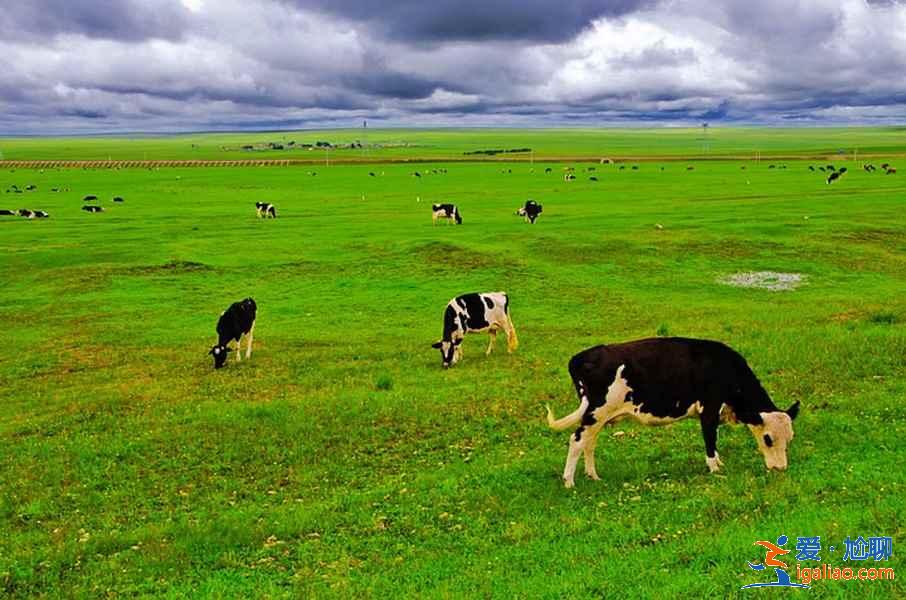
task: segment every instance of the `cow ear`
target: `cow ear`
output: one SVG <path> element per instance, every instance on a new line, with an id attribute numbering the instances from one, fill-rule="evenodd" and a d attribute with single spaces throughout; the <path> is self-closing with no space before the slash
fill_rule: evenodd
<path id="1" fill-rule="evenodd" d="M 435 349 L 439 349 L 442 347 L 442 343 L 443 342 L 439 341 L 432 344 L 431 347 Z"/>
<path id="2" fill-rule="evenodd" d="M 786 412 L 789 416 L 792 421 L 797 417 L 799 410 L 800 406 L 800 402 L 796 401 Z"/>

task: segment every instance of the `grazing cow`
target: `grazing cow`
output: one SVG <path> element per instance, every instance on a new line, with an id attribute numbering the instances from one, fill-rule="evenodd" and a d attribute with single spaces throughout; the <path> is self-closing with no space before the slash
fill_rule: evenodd
<path id="1" fill-rule="evenodd" d="M 830 164 L 828 166 L 827 164 L 827 169 L 831 171 L 835 171 L 836 170 L 834 166 L 835 165 Z"/>
<path id="2" fill-rule="evenodd" d="M 695 167 L 690 165 L 691 166 L 687 166 L 686 170 L 689 171 L 693 171 Z"/>
<path id="3" fill-rule="evenodd" d="M 568 173 L 564 176 L 564 180 L 567 181 L 571 181 L 576 179 L 576 177 L 574 174 Z"/>
<path id="4" fill-rule="evenodd" d="M 5 209 L 0 209 L 0 216 L 16 216 L 16 212 L 11 210 Z"/>
<path id="5" fill-rule="evenodd" d="M 775 165 L 774 164 L 770 164 L 768 168 L 771 169 L 775 169 Z"/>
<path id="6" fill-rule="evenodd" d="M 33 184 L 30 184 L 25 187 L 26 192 L 27 191 L 35 191 L 37 190 L 37 186 Z"/>
<path id="7" fill-rule="evenodd" d="M 94 205 L 84 205 L 86 206 L 82 206 L 82 210 L 91 213 L 96 213 L 103 212 L 103 207 Z"/>
<path id="8" fill-rule="evenodd" d="M 526 201 L 525 205 L 517 210 L 516 214 L 525 218 L 526 222 L 533 224 L 537 218 L 543 211 L 543 206 L 531 199 Z"/>
<path id="9" fill-rule="evenodd" d="M 808 169 L 813 172 L 815 171 L 815 167 L 813 165 L 809 165 Z"/>
<path id="10" fill-rule="evenodd" d="M 241 362 L 241 339 L 243 335 L 247 335 L 246 359 L 250 358 L 252 347 L 253 337 L 257 308 L 255 301 L 251 298 L 247 298 L 241 301 L 233 303 L 228 309 L 221 314 L 216 327 L 218 338 L 218 343 L 210 349 L 209 354 L 213 356 L 215 370 L 223 367 L 226 361 L 228 353 L 233 350 L 227 345 L 233 340 L 237 341 L 236 359 Z"/>
<path id="11" fill-rule="evenodd" d="M 885 163 L 881 164 L 881 169 L 886 170 L 887 170 L 890 165 L 888 164 L 890 163 Z"/>
<path id="12" fill-rule="evenodd" d="M 598 178 L 596 176 L 592 176 L 588 178 L 590 179 L 588 180 L 596 182 L 598 181 Z"/>
<path id="13" fill-rule="evenodd" d="M 440 219 L 445 219 L 449 222 L 455 222 L 457 225 L 462 224 L 462 219 L 457 206 L 453 204 L 444 203 L 442 204 L 432 204 L 432 222 L 435 226 L 439 218 Z"/>
<path id="14" fill-rule="evenodd" d="M 34 211 L 27 209 L 19 209 L 17 212 L 18 216 L 26 218 L 31 219 L 35 218 L 35 214 Z"/>
<path id="15" fill-rule="evenodd" d="M 896 174 L 897 170 L 895 169 L 896 168 L 890 167 L 886 170 L 886 174 L 889 175 Z"/>
<path id="16" fill-rule="evenodd" d="M 625 165 L 621 165 L 619 168 L 619 170 L 625 170 Z"/>
<path id="17" fill-rule="evenodd" d="M 276 218 L 276 210 L 274 205 L 269 203 L 261 202 L 255 202 L 256 209 L 256 213 L 258 218 Z"/>
<path id="18" fill-rule="evenodd" d="M 842 175 L 843 174 L 844 174 L 848 171 L 847 167 L 841 167 L 838 172 Z"/>
<path id="19" fill-rule="evenodd" d="M 548 167 L 549 168 L 545 168 L 545 174 L 548 174 L 552 172 L 552 168 Z"/>
<path id="20" fill-rule="evenodd" d="M 373 172 L 369 172 L 369 176 L 372 177 L 376 177 L 376 174 Z"/>
<path id="21" fill-rule="evenodd" d="M 555 430 L 578 427 L 570 438 L 568 455 L 563 475 L 566 487 L 573 487 L 575 471 L 580 454 L 584 454 L 586 474 L 593 480 L 599 479 L 595 469 L 594 452 L 598 434 L 604 425 L 629 417 L 648 425 L 667 424 L 686 417 L 699 416 L 705 444 L 707 466 L 712 473 L 717 472 L 722 463 L 717 452 L 717 426 L 723 422 L 741 422 L 747 425 L 755 438 L 768 469 L 786 470 L 787 466 L 787 447 L 793 437 L 792 421 L 798 413 L 799 403 L 795 403 L 785 412 L 777 408 L 741 355 L 720 342 L 682 338 L 650 338 L 618 344 L 597 346 L 575 355 L 569 362 L 569 372 L 580 401 L 579 407 L 572 413 L 557 420 L 547 407 L 547 422 Z"/>
<path id="22" fill-rule="evenodd" d="M 830 184 L 840 178 L 840 172 L 831 172 L 826 181 L 827 184 Z"/>
<path id="23" fill-rule="evenodd" d="M 639 166 L 638 165 L 634 165 L 630 168 L 632 168 L 632 170 L 639 170 Z"/>
<path id="24" fill-rule="evenodd" d="M 419 178 L 421 177 L 421 174 L 417 171 L 413 173 L 413 176 Z"/>
<path id="25" fill-rule="evenodd" d="M 95 195 L 88 195 L 84 196 L 83 201 L 97 201 L 98 197 Z"/>
<path id="26" fill-rule="evenodd" d="M 41 210 L 34 210 L 36 211 L 32 211 L 34 216 L 34 218 L 49 218 L 49 214 L 45 211 Z"/>
<path id="27" fill-rule="evenodd" d="M 488 332 L 490 341 L 485 355 L 490 354 L 494 347 L 498 330 L 502 329 L 507 335 L 508 352 L 514 352 L 518 346 L 518 339 L 508 311 L 509 300 L 507 294 L 503 292 L 493 293 L 470 293 L 459 296 L 451 300 L 445 309 L 443 335 L 441 340 L 433 344 L 431 348 L 440 349 L 443 367 L 448 368 L 462 359 L 461 344 L 466 333 Z"/>
<path id="28" fill-rule="evenodd" d="M 116 196 L 111 200 L 116 203 L 123 203 L 124 201 L 124 199 L 120 196 Z"/>

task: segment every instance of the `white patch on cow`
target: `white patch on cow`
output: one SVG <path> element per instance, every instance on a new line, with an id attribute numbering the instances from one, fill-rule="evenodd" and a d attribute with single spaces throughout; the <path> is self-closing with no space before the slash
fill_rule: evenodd
<path id="1" fill-rule="evenodd" d="M 236 362 L 241 362 L 241 338 L 242 340 L 241 334 L 237 342 Z"/>
<path id="2" fill-rule="evenodd" d="M 759 449 L 762 454 L 768 469 L 785 470 L 788 464 L 787 457 L 787 448 L 794 436 L 792 425 L 792 420 L 788 414 L 782 411 L 759 413 L 763 422 L 759 425 L 749 425 L 750 430 L 755 438 Z M 765 440 L 765 435 L 770 436 L 771 442 L 770 447 Z"/>
<path id="3" fill-rule="evenodd" d="M 219 355 L 221 351 L 219 347 L 215 347 L 214 352 L 215 355 Z"/>

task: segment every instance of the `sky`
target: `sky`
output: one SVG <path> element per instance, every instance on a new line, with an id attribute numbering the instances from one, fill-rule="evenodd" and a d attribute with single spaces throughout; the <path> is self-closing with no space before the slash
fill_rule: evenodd
<path id="1" fill-rule="evenodd" d="M 0 135 L 358 127 L 367 118 L 370 127 L 506 126 L 515 127 L 735 124 L 795 125 L 902 124 L 906 121 L 906 3 L 895 0 L 213 0 L 4 0 L 0 16 Z"/>

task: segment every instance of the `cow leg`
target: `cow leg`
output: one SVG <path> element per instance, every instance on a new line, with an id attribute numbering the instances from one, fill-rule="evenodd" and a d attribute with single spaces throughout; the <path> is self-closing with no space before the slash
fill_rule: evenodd
<path id="1" fill-rule="evenodd" d="M 564 484 L 566 488 L 570 488 L 574 487 L 574 480 L 575 472 L 579 458 L 589 441 L 588 430 L 581 426 L 574 434 L 570 436 L 568 453 L 563 475 Z"/>
<path id="2" fill-rule="evenodd" d="M 250 356 L 252 351 L 252 347 L 254 328 L 255 324 L 253 322 L 248 334 L 248 338 L 246 356 L 247 360 Z M 241 352 L 241 347 L 240 350 Z"/>
<path id="3" fill-rule="evenodd" d="M 237 341 L 236 360 L 237 362 L 241 362 L 241 335 Z"/>
<path id="4" fill-rule="evenodd" d="M 497 331 L 496 327 L 489 329 L 489 344 L 486 351 L 486 355 L 490 355 L 495 346 Z"/>
<path id="5" fill-rule="evenodd" d="M 593 428 L 593 431 L 589 431 L 589 439 L 584 449 L 584 465 L 586 475 L 591 479 L 597 481 L 600 479 L 596 471 L 595 460 L 595 456 L 594 454 L 599 434 L 602 427 L 598 426 Z"/>
<path id="6" fill-rule="evenodd" d="M 721 461 L 716 448 L 719 419 L 719 415 L 707 415 L 703 413 L 700 418 L 706 453 L 706 463 L 711 473 L 716 473 L 723 464 Z"/>

